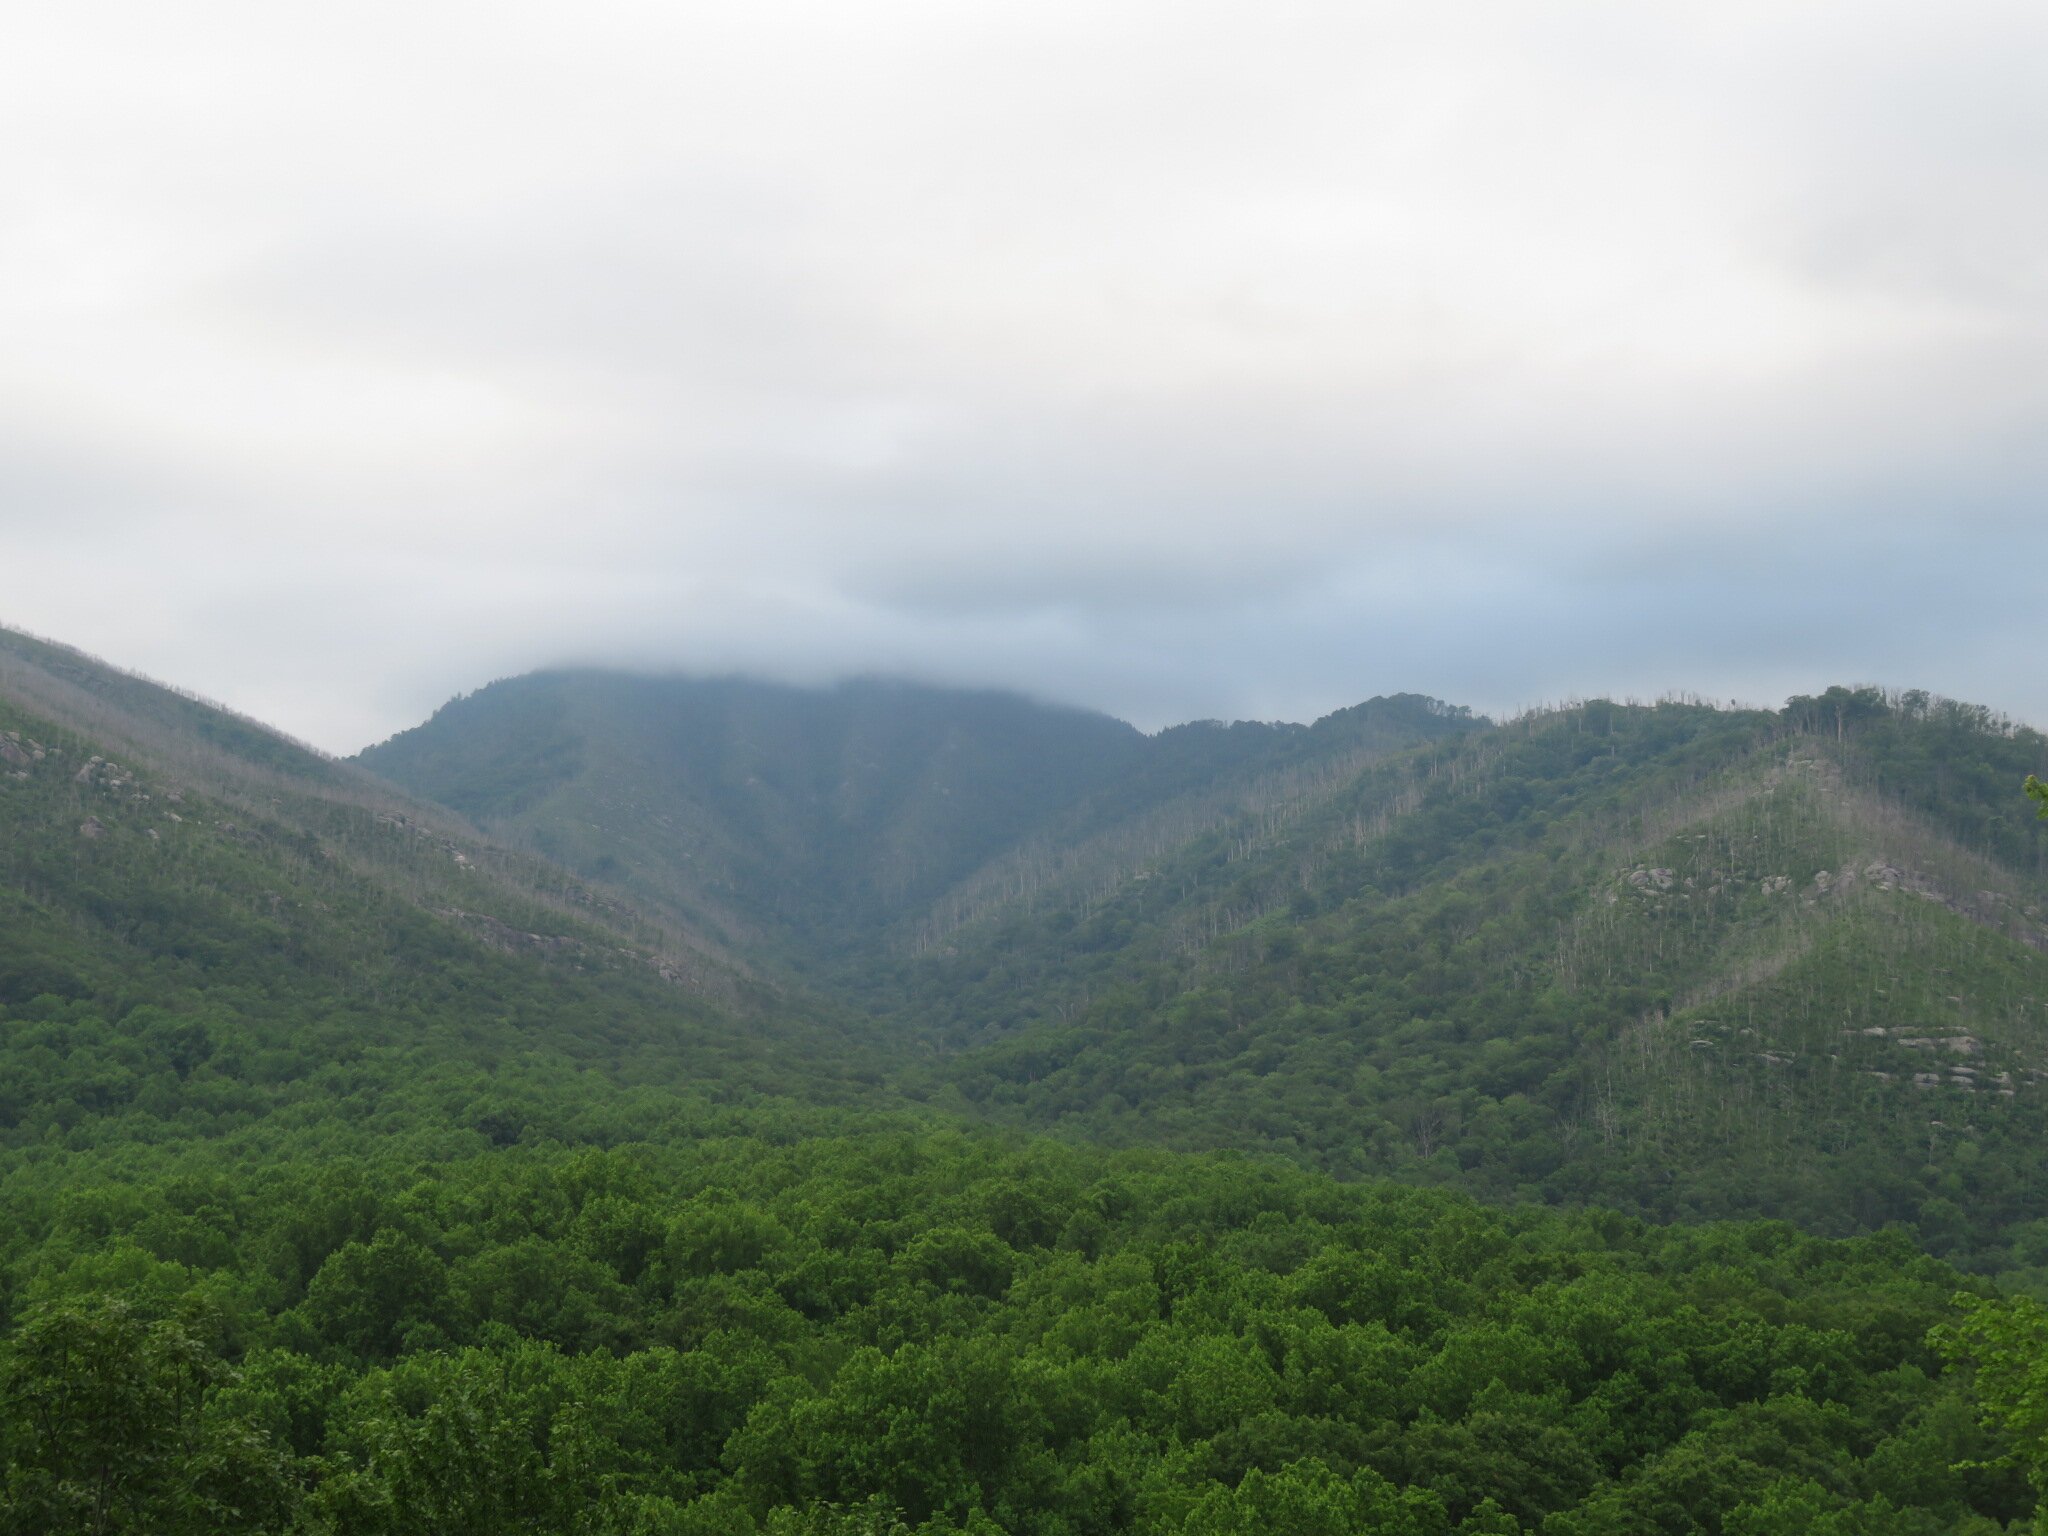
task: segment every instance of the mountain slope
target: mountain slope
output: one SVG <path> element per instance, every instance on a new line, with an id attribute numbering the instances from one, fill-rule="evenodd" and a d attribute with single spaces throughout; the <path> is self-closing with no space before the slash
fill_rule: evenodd
<path id="1" fill-rule="evenodd" d="M 445 813 L 240 720 L 63 650 L 0 631 L 0 1057 L 0 1136 L 20 1144 L 54 1136 L 81 1148 L 172 1134 L 156 1106 L 184 1119 L 178 1134 L 241 1134 L 332 1093 L 359 1097 L 366 1127 L 409 1096 L 435 1094 L 451 1134 L 511 1140 L 540 1127 L 533 1084 L 551 1075 L 588 1078 L 586 1094 L 657 1083 L 696 1096 L 797 1090 L 820 1101 L 863 1096 L 859 1048 L 837 1031 L 802 1021 L 791 1003 L 669 921 L 655 922 L 542 862 L 478 838 Z"/>
<path id="2" fill-rule="evenodd" d="M 1766 1212 L 1842 1232 L 1911 1219 L 1949 1250 L 1993 1257 L 2015 1227 L 2045 1217 L 2039 1148 L 2048 1144 L 2048 932 L 2039 833 L 2023 816 L 1993 813 L 2043 753 L 2040 736 L 1980 721 L 1952 738 L 1953 716 L 1907 704 L 1876 714 L 1864 732 L 1813 729 L 1801 715 L 1587 705 L 1370 768 L 1310 816 L 1267 834 L 1251 821 L 1200 838 L 1135 875 L 1089 910 L 1022 907 L 890 976 L 957 1053 L 927 1073 L 933 1095 L 1009 1119 L 1119 1140 L 1268 1147 L 1341 1172 L 1387 1172 L 1529 1197 L 1594 1200 L 1664 1217 Z"/>
<path id="3" fill-rule="evenodd" d="M 722 901 L 749 953 L 807 964 L 812 979 L 887 1022 L 905 1083 L 935 1106 L 1114 1142 L 1267 1149 L 1349 1176 L 1388 1172 L 1507 1196 L 1615 1204 L 1659 1218 L 1769 1213 L 1840 1233 L 1906 1220 L 1972 1263 L 2008 1262 L 2048 1214 L 2037 1147 L 2048 1145 L 2048 1043 L 2039 1012 L 2048 844 L 2016 795 L 2026 771 L 2048 768 L 2042 737 L 1976 709 L 1920 695 L 1837 689 L 1774 711 L 1592 703 L 1495 726 L 1420 698 L 1379 699 L 1308 726 L 1190 725 L 1152 737 L 1020 702 L 869 685 L 835 693 L 564 673 L 495 686 L 366 756 L 538 846 L 580 848 L 581 868 L 618 867 L 674 910 Z"/>
<path id="4" fill-rule="evenodd" d="M 1196 725 L 1149 738 L 1109 717 L 1017 698 L 873 680 L 807 690 L 733 679 L 652 678 L 600 672 L 555 672 L 502 681 L 444 706 L 430 721 L 358 755 L 364 767 L 590 877 L 615 881 L 644 900 L 716 928 L 739 947 L 806 964 L 901 942 L 922 943 L 983 909 L 1015 883 L 1043 887 L 1056 863 L 1060 880 L 1114 878 L 1131 851 L 1215 822 L 1219 795 L 1238 795 L 1261 778 L 1323 760 L 1364 757 L 1472 726 L 1463 715 L 1420 700 L 1380 701 L 1309 726 Z"/>
<path id="5" fill-rule="evenodd" d="M 1893 1234 L 1829 1243 L 1773 1223 L 1655 1228 L 1604 1210 L 1485 1209 L 1462 1194 L 1332 1178 L 1267 1159 L 1114 1150 L 949 1128 L 876 1089 L 858 1040 L 790 1018 L 744 974 L 592 888 L 280 739 L 92 663 L 0 645 L 0 1414 L 0 1529 L 383 1536 L 409 1530 L 938 1536 L 1385 1531 L 1411 1536 L 1844 1530 L 1998 1536 L 2033 1503 L 1999 1428 L 1979 1426 L 1951 1298 L 1992 1293 Z M 1668 1005 L 1728 1007 L 1724 970 L 1683 900 L 1836 833 L 1860 850 L 1874 815 L 1792 735 L 1745 748 L 1746 722 L 1671 732 L 1665 719 L 1602 768 L 1545 730 L 1459 735 L 1416 754 L 1280 729 L 1195 734 L 1210 770 L 1107 788 L 1048 819 L 1029 888 L 968 913 L 921 959 L 883 934 L 866 959 L 940 978 L 1004 933 L 1042 948 L 1017 956 L 1027 1012 L 1074 1004 L 1070 985 L 1172 986 L 1125 1022 L 1135 1043 L 1203 1047 L 1215 980 L 1290 994 L 1274 1057 L 1316 1048 L 1320 987 L 1359 981 L 1362 944 L 1453 939 L 1402 970 L 1410 1020 L 1439 1015 L 1481 960 L 1512 990 L 1531 964 L 1511 892 L 1534 891 L 1578 992 L 1628 1001 L 1646 955 L 1708 986 Z M 1905 915 L 1884 946 L 2023 933 L 1995 827 L 1977 849 L 1914 812 L 1889 847 L 1905 861 L 1805 888 L 1745 891 L 1750 985 L 1780 985 L 1860 912 Z M 1076 899 L 1131 925 L 1077 950 Z M 1157 1078 L 1151 1136 L 1181 1140 L 1173 1082 Z M 1315 1107 L 1290 1092 L 1271 1107 L 1308 1136 Z M 937 988 L 928 1039 L 959 1032 Z"/>
<path id="6" fill-rule="evenodd" d="M 364 766 L 587 874 L 612 880 L 665 906 L 713 920 L 743 941 L 799 934 L 811 941 L 841 938 L 951 882 L 1053 810 L 1127 766 L 1140 747 L 1138 732 L 1108 718 L 1012 698 L 866 682 L 811 692 L 728 679 L 643 678 L 601 673 L 550 673 L 502 682 L 446 706 L 424 725 L 361 754 Z"/>

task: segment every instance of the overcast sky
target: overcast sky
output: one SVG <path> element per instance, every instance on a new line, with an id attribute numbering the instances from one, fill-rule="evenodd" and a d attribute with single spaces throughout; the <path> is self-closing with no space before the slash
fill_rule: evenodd
<path id="1" fill-rule="evenodd" d="M 12 10 L 0 59 L 0 618 L 220 698 L 334 750 L 354 750 L 492 677 L 568 660 L 817 679 L 861 670 L 1018 687 L 1159 725 L 1197 716 L 1308 717 L 1378 692 L 1422 690 L 1491 711 L 1570 696 L 1686 691 L 1766 702 L 1842 680 L 1928 687 L 2048 723 L 2048 5 L 2019 3 L 1223 0 L 583 0 L 567 2 L 74 0 Z"/>

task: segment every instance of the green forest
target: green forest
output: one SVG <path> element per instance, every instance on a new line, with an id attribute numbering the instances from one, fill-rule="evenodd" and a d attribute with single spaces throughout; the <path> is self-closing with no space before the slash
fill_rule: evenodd
<path id="1" fill-rule="evenodd" d="M 2033 1530 L 2048 1481 L 2048 838 L 2024 785 L 2048 766 L 2038 732 L 1929 695 L 1838 688 L 1765 712 L 1691 702 L 1576 704 L 1499 724 L 1413 695 L 1376 700 L 1307 726 L 1195 724 L 1156 734 L 1011 698 L 876 683 L 822 692 L 563 672 L 491 685 L 351 763 L 70 651 L 0 630 L 0 1531 L 11 1533 L 1246 1533 L 1420 1536 L 1984 1536 Z"/>

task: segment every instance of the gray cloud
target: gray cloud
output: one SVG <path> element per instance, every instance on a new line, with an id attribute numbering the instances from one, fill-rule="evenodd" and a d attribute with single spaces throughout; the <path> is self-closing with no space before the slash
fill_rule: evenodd
<path id="1" fill-rule="evenodd" d="M 1195 715 L 1306 716 L 1382 690 L 1420 688 L 1490 709 L 1601 691 L 1771 698 L 1852 677 L 1925 685 L 2048 720 L 2034 625 L 2048 383 L 2048 103 L 2032 79 L 2048 15 L 2023 3 L 1609 4 L 939 4 L 693 6 L 374 3 L 318 13 L 215 0 L 169 12 L 132 0 L 88 0 L 27 19 L 1 67 L 0 615 L 214 694 L 339 750 L 385 734 L 485 678 L 566 659 L 818 678 L 868 669 L 1015 686 L 1163 723 Z"/>

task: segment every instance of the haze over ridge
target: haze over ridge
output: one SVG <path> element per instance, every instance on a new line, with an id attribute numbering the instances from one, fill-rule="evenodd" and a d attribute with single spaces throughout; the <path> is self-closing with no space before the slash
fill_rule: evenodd
<path id="1" fill-rule="evenodd" d="M 2024 61 L 2048 42 L 2037 7 L 1670 5 L 1635 14 L 1579 3 L 1523 15 L 1434 6 L 983 11 L 895 0 L 851 18 L 789 2 L 708 23 L 624 5 L 501 8 L 486 39 L 454 5 L 407 7 L 398 51 L 375 11 L 283 24 L 219 0 L 179 14 L 108 0 L 26 20 L 0 70 L 0 156 L 20 197 L 0 297 L 0 544 L 11 619 L 193 686 L 338 752 L 388 734 L 477 679 L 574 660 L 809 677 L 879 670 L 1070 697 L 1147 725 L 1211 716 L 1311 718 L 1354 697 L 1411 688 L 1498 713 L 1535 698 L 1695 689 L 1763 701 L 1845 675 L 1915 679 L 2037 719 L 2048 706 L 2027 655 L 2039 579 L 2022 552 L 2041 493 L 2043 102 Z"/>

